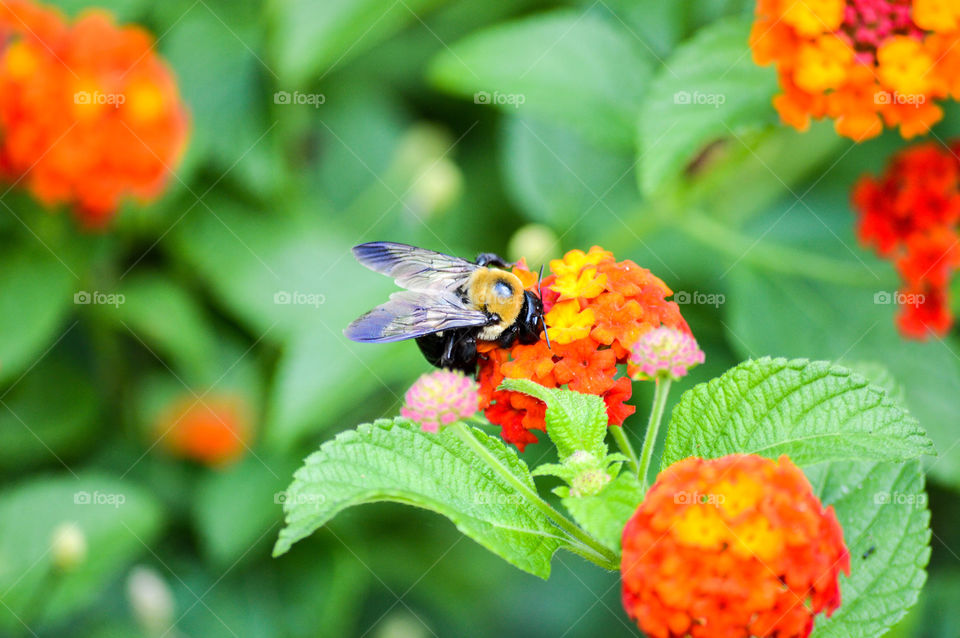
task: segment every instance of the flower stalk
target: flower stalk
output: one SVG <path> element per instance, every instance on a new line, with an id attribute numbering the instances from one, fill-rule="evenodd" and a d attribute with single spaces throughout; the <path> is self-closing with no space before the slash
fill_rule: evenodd
<path id="1" fill-rule="evenodd" d="M 642 491 L 646 492 L 649 486 L 648 479 L 649 468 L 665 408 L 667 399 L 672 381 L 669 377 L 658 377 L 655 382 L 655 389 L 652 407 L 638 465 L 638 477 L 641 481 Z"/>
<path id="2" fill-rule="evenodd" d="M 639 469 L 639 464 L 637 455 L 622 426 L 612 425 L 609 430 L 622 454 L 627 457 L 626 465 L 631 472 L 638 475 Z"/>

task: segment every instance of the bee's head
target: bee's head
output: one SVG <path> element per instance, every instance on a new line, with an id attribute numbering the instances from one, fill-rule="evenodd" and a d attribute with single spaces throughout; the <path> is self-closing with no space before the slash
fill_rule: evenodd
<path id="1" fill-rule="evenodd" d="M 540 337 L 541 327 L 546 335 L 543 317 L 543 307 L 541 299 L 531 291 L 525 291 L 525 297 L 523 307 L 520 315 L 517 320 L 518 331 L 517 336 L 518 341 L 522 344 L 531 345 L 539 341 Z"/>

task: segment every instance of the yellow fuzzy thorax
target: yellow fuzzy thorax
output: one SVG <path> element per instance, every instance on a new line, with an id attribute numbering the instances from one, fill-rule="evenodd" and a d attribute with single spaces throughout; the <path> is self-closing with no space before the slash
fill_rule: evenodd
<path id="1" fill-rule="evenodd" d="M 508 271 L 490 268 L 479 268 L 470 277 L 467 288 L 468 300 L 475 309 L 497 314 L 501 320 L 498 324 L 489 327 L 481 333 L 480 338 L 486 340 L 496 339 L 500 333 L 516 321 L 522 308 L 524 297 L 524 289 L 519 277 Z"/>

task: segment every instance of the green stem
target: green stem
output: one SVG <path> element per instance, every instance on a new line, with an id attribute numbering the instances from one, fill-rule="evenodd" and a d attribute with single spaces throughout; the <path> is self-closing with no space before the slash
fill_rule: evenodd
<path id="1" fill-rule="evenodd" d="M 450 427 L 458 437 L 492 468 L 496 474 L 513 487 L 531 504 L 543 513 L 550 521 L 564 532 L 575 544 L 575 548 L 579 554 L 598 565 L 609 570 L 619 570 L 619 556 L 593 538 L 543 500 L 536 491 L 532 489 L 505 467 L 475 436 L 470 427 L 462 422 L 457 422 Z"/>
<path id="2" fill-rule="evenodd" d="M 836 284 L 858 286 L 876 286 L 887 282 L 864 266 L 856 267 L 847 262 L 777 243 L 752 239 L 706 215 L 695 211 L 688 211 L 678 227 L 689 237 L 736 260 L 774 272 L 808 278 Z"/>
<path id="3" fill-rule="evenodd" d="M 628 458 L 627 465 L 630 471 L 636 474 L 639 470 L 638 458 L 634 449 L 626 435 L 622 426 L 612 425 L 609 429 L 622 454 Z"/>
<path id="4" fill-rule="evenodd" d="M 658 378 L 655 383 L 655 390 L 652 407 L 641 453 L 638 471 L 638 477 L 641 482 L 644 494 L 647 490 L 649 467 L 663 416 L 671 383 L 671 379 L 667 377 L 662 379 Z"/>

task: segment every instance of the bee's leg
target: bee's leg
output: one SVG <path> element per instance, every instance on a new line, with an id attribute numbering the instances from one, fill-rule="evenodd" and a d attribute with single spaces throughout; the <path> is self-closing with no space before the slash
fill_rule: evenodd
<path id="1" fill-rule="evenodd" d="M 486 267 L 487 266 L 493 266 L 497 268 L 505 269 L 509 268 L 511 264 L 495 253 L 482 253 L 478 255 L 475 263 L 480 266 Z"/>
<path id="2" fill-rule="evenodd" d="M 520 327 L 518 323 L 514 323 L 501 333 L 497 340 L 498 346 L 502 348 L 508 348 L 512 347 L 518 336 Z"/>
<path id="3" fill-rule="evenodd" d="M 477 353 L 476 335 L 472 333 L 458 333 L 452 332 L 445 344 L 444 354 L 441 360 L 441 367 L 462 371 L 466 374 L 471 375 L 476 371 Z"/>

